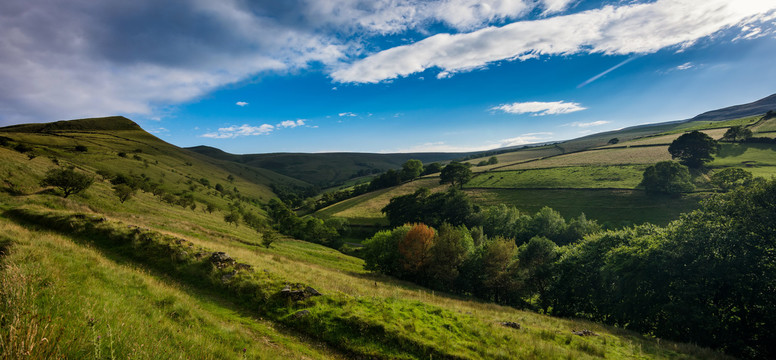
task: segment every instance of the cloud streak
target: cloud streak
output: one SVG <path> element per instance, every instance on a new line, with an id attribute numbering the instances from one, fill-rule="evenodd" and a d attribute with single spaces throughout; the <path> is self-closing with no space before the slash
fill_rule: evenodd
<path id="1" fill-rule="evenodd" d="M 734 27 L 740 29 L 753 23 L 762 22 L 773 18 L 776 3 L 765 1 L 744 1 L 710 0 L 700 2 L 692 0 L 660 0 L 650 3 L 608 7 L 538 20 L 516 22 L 500 27 L 488 27 L 468 33 L 458 34 L 440 33 L 412 44 L 399 46 L 378 52 L 334 71 L 331 76 L 334 81 L 344 83 L 374 83 L 406 76 L 437 67 L 445 77 L 455 73 L 484 67 L 496 61 L 524 60 L 545 55 L 566 55 L 582 53 L 597 53 L 611 55 L 647 54 L 672 46 L 685 47 L 691 45 L 700 39 Z"/>
<path id="2" fill-rule="evenodd" d="M 219 128 L 217 132 L 205 133 L 201 137 L 217 139 L 227 139 L 246 136 L 266 135 L 272 132 L 275 128 L 273 125 L 265 124 L 258 126 L 251 126 L 247 124 L 244 124 L 240 126 L 233 125 L 228 127 Z"/>
<path id="3" fill-rule="evenodd" d="M 517 102 L 509 104 L 503 104 L 490 109 L 512 114 L 522 114 L 529 113 L 535 116 L 540 116 L 562 114 L 566 114 L 587 109 L 578 103 L 571 102 L 558 101 L 554 102 Z"/>

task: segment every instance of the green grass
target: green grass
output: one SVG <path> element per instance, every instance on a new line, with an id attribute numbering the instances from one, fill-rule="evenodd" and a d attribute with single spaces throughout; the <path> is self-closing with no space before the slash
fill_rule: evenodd
<path id="1" fill-rule="evenodd" d="M 223 180 L 230 173 L 222 167 L 135 131 L 125 133 L 7 134 L 18 141 L 27 136 L 40 156 L 34 158 L 0 147 L 0 208 L 7 218 L 0 218 L 0 248 L 12 250 L 2 258 L 2 299 L 13 299 L 0 308 L 0 316 L 52 332 L 39 335 L 58 340 L 55 350 L 64 357 L 81 358 L 110 357 L 110 343 L 117 358 L 240 358 L 244 347 L 248 358 L 328 358 L 335 357 L 390 358 L 526 358 L 724 358 L 718 354 L 692 346 L 652 340 L 633 333 L 582 321 L 561 319 L 428 290 L 416 285 L 364 271 L 364 261 L 312 243 L 282 237 L 270 250 L 259 245 L 260 234 L 248 227 L 225 224 L 222 211 L 211 213 L 188 209 L 163 203 L 143 191 L 122 205 L 115 199 L 109 183 L 99 180 L 86 191 L 65 199 L 37 185 L 45 171 L 56 166 L 48 155 L 91 174 L 103 166 L 164 178 L 167 185 L 175 189 L 187 187 L 185 180 L 206 174 Z M 231 282 L 221 278 L 232 269 L 217 269 L 195 253 L 222 250 L 238 261 L 251 266 L 254 272 L 239 272 Z M 411 192 L 421 186 L 438 186 L 435 178 L 419 180 L 361 200 L 362 212 L 382 206 L 392 192 Z M 285 283 L 310 285 L 324 295 L 294 304 L 277 299 Z M 224 207 L 232 199 L 224 199 L 204 187 L 195 189 L 198 201 L 217 202 Z M 139 155 L 150 163 L 115 157 L 116 151 L 142 147 Z M 587 328 L 602 336 L 581 338 L 571 335 L 571 331 Z M 500 326 L 499 321 L 518 321 L 523 326 L 520 331 Z M 90 148 L 86 154 L 72 152 L 69 147 L 83 143 Z M 236 185 L 249 191 L 250 180 L 236 176 Z M 302 308 L 311 311 L 308 317 L 296 318 L 291 315 Z M 8 327 L 0 327 L 0 336 L 4 341 L 12 337 Z M 31 344 L 17 338 L 7 344 Z M 257 195 L 266 188 L 250 189 Z M 39 344 L 43 337 L 33 338 Z"/>
<path id="2" fill-rule="evenodd" d="M 678 197 L 654 195 L 637 190 L 587 190 L 565 189 L 475 189 L 466 191 L 479 205 L 494 205 L 502 203 L 516 206 L 520 210 L 530 213 L 535 213 L 543 207 L 548 206 L 558 211 L 565 217 L 575 217 L 584 212 L 588 218 L 597 220 L 602 224 L 612 227 L 618 227 L 647 222 L 655 224 L 664 225 L 677 218 L 681 213 L 695 210 L 704 194 L 695 194 Z"/>
<path id="3" fill-rule="evenodd" d="M 630 189 L 634 188 L 640 183 L 645 166 L 633 165 L 625 165 L 623 166 L 572 166 L 553 168 L 491 172 L 480 174 L 474 178 L 463 187 L 468 188 L 507 188 L 511 189 L 528 188 L 532 189 L 547 188 L 615 188 Z"/>
<path id="4" fill-rule="evenodd" d="M 756 176 L 767 177 L 776 176 L 776 145 L 770 144 L 721 144 L 718 150 L 709 166 L 713 168 L 730 167 L 739 167 L 751 172 Z"/>
<path id="5" fill-rule="evenodd" d="M 322 209 L 315 213 L 316 216 L 323 218 L 338 217 L 347 219 L 351 224 L 360 225 L 387 225 L 387 222 L 380 210 L 389 203 L 391 198 L 412 193 L 422 187 L 428 188 L 433 192 L 442 191 L 448 187 L 448 185 L 439 185 L 439 178 L 423 178 L 394 187 L 370 192 L 338 203 Z"/>
<path id="6" fill-rule="evenodd" d="M 753 131 L 757 133 L 769 132 L 773 132 L 776 131 L 776 118 L 772 118 L 762 122 L 756 126 L 752 128 Z"/>
<path id="7" fill-rule="evenodd" d="M 155 276 L 131 263 L 116 262 L 95 249 L 79 245 L 63 236 L 30 230 L 0 218 L 2 233 L 14 240 L 9 254 L 2 258 L 0 270 L 0 294 L 2 315 L 16 319 L 25 330 L 38 331 L 34 339 L 40 345 L 32 350 L 31 358 L 42 358 L 41 353 L 52 350 L 66 358 L 120 358 L 163 359 L 195 356 L 204 359 L 264 358 L 268 359 L 307 358 L 322 359 L 333 358 L 337 355 L 315 343 L 302 341 L 297 337 L 278 332 L 271 322 L 248 315 L 229 303 L 212 296 Z M 11 335 L 0 331 L 9 341 Z M 7 301 L 13 301 L 9 309 Z"/>
<path id="8" fill-rule="evenodd" d="M 721 121 L 694 121 L 681 124 L 672 130 L 666 133 L 679 133 L 697 130 L 702 130 L 726 128 L 734 126 L 748 126 L 757 123 L 762 116 L 757 114 L 756 116 L 752 116 L 729 120 Z"/>

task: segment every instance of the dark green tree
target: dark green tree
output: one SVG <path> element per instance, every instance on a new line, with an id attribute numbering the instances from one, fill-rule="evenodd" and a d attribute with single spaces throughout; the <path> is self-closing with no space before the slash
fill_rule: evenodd
<path id="1" fill-rule="evenodd" d="M 418 177 L 422 174 L 423 170 L 423 165 L 421 161 L 415 159 L 411 159 L 407 161 L 402 165 L 401 175 L 402 181 L 412 180 Z"/>
<path id="2" fill-rule="evenodd" d="M 461 189 L 464 184 L 470 180 L 472 176 L 472 172 L 469 167 L 465 164 L 458 162 L 452 162 L 444 167 L 441 172 L 440 177 L 440 184 L 450 183 L 454 188 L 457 184 Z"/>
<path id="3" fill-rule="evenodd" d="M 425 166 L 422 175 L 432 174 L 440 172 L 442 170 L 442 166 L 439 162 L 435 162 Z"/>
<path id="4" fill-rule="evenodd" d="M 93 177 L 83 173 L 77 172 L 72 168 L 60 168 L 49 170 L 41 182 L 41 186 L 53 186 L 59 188 L 64 194 L 65 199 L 72 194 L 78 193 L 88 188 L 93 183 L 94 179 Z"/>
<path id="5" fill-rule="evenodd" d="M 240 214 L 236 211 L 234 210 L 224 215 L 224 221 L 229 224 L 234 224 L 235 226 L 239 226 Z"/>
<path id="6" fill-rule="evenodd" d="M 652 192 L 671 193 L 670 194 L 690 191 L 694 189 L 689 171 L 687 167 L 673 161 L 662 161 L 650 166 L 644 171 L 641 185 L 648 191 Z"/>
<path id="7" fill-rule="evenodd" d="M 711 183 L 715 185 L 724 191 L 727 191 L 736 187 L 745 185 L 751 182 L 753 178 L 752 173 L 740 168 L 727 168 L 715 173 L 711 177 Z"/>
<path id="8" fill-rule="evenodd" d="M 262 239 L 261 244 L 268 249 L 269 249 L 274 242 L 276 242 L 279 237 L 277 233 L 273 230 L 268 230 L 263 233 L 262 234 Z"/>
<path id="9" fill-rule="evenodd" d="M 723 140 L 732 141 L 744 141 L 752 137 L 754 135 L 750 129 L 740 126 L 733 126 L 726 131 L 722 138 Z"/>
<path id="10" fill-rule="evenodd" d="M 128 200 L 135 194 L 135 190 L 129 186 L 125 184 L 120 184 L 115 186 L 114 187 L 114 193 L 118 198 L 121 203 L 123 203 Z"/>
<path id="11" fill-rule="evenodd" d="M 495 156 L 493 156 L 489 158 L 488 163 L 490 165 L 494 165 L 499 163 L 498 158 Z"/>
<path id="12" fill-rule="evenodd" d="M 712 154 L 716 152 L 717 146 L 717 142 L 706 134 L 698 131 L 693 131 L 682 135 L 671 143 L 668 150 L 674 159 L 679 159 L 685 165 L 691 168 L 700 168 L 706 162 L 713 160 Z"/>

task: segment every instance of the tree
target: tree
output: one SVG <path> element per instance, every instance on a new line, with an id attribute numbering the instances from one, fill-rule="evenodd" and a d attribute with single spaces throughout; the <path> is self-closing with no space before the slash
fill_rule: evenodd
<path id="1" fill-rule="evenodd" d="M 687 167 L 673 161 L 662 161 L 650 166 L 644 171 L 642 181 L 640 185 L 644 187 L 647 191 L 653 192 L 672 193 L 679 193 L 693 190 L 694 186 L 691 181 L 691 177 Z"/>
<path id="2" fill-rule="evenodd" d="M 422 175 L 425 175 L 437 173 L 441 171 L 442 167 L 440 163 L 436 162 L 435 162 L 425 166 Z"/>
<path id="3" fill-rule="evenodd" d="M 452 162 L 444 167 L 441 172 L 440 177 L 440 184 L 449 183 L 454 187 L 458 184 L 462 188 L 464 183 L 468 182 L 472 176 L 472 172 L 467 165 L 457 162 Z"/>
<path id="4" fill-rule="evenodd" d="M 489 165 L 493 165 L 498 164 L 498 158 L 495 156 L 493 156 L 489 158 L 488 163 Z"/>
<path id="5" fill-rule="evenodd" d="M 723 140 L 734 141 L 744 141 L 752 137 L 754 135 L 750 129 L 739 126 L 733 126 L 726 131 L 722 138 Z"/>
<path id="6" fill-rule="evenodd" d="M 459 268 L 466 259 L 474 250 L 474 243 L 472 238 L 468 231 L 465 227 L 454 227 L 448 224 L 443 224 L 439 229 L 438 234 L 431 249 L 431 258 L 429 262 L 427 272 L 429 280 L 433 287 L 448 290 L 452 287 L 454 282 L 459 275 Z"/>
<path id="7" fill-rule="evenodd" d="M 424 267 L 431 257 L 431 249 L 434 243 L 435 233 L 434 229 L 424 224 L 414 224 L 398 244 L 398 249 L 403 258 L 402 263 L 405 270 L 411 273 L 417 273 L 423 267 Z"/>
<path id="8" fill-rule="evenodd" d="M 706 134 L 698 131 L 693 131 L 682 135 L 671 143 L 668 150 L 674 159 L 679 158 L 684 165 L 693 168 L 700 168 L 704 163 L 713 159 L 712 154 L 716 152 L 717 146 L 717 142 Z"/>
<path id="9" fill-rule="evenodd" d="M 615 138 L 610 139 L 608 142 L 608 144 L 613 145 L 619 143 L 620 140 L 619 139 L 615 137 Z"/>
<path id="10" fill-rule="evenodd" d="M 72 194 L 78 193 L 88 188 L 93 183 L 94 178 L 86 174 L 74 171 L 73 167 L 63 169 L 52 169 L 47 172 L 45 177 L 41 182 L 41 186 L 53 186 L 58 188 L 63 191 L 65 199 Z"/>
<path id="11" fill-rule="evenodd" d="M 715 173 L 711 177 L 711 183 L 717 186 L 724 191 L 727 191 L 733 188 L 744 185 L 752 181 L 753 177 L 752 173 L 740 168 L 728 168 Z"/>
<path id="12" fill-rule="evenodd" d="M 234 224 L 235 226 L 239 226 L 239 222 L 240 216 L 238 212 L 233 210 L 225 215 L 224 218 L 225 222 L 229 224 Z"/>
<path id="13" fill-rule="evenodd" d="M 411 159 L 402 164 L 401 177 L 403 181 L 412 180 L 418 177 L 422 174 L 423 170 L 423 165 L 421 161 L 415 159 Z"/>
<path id="14" fill-rule="evenodd" d="M 267 230 L 269 231 L 265 231 L 262 235 L 262 239 L 261 244 L 267 248 L 268 249 L 271 247 L 272 243 L 273 243 L 279 238 L 278 233 L 272 230 Z"/>
<path id="15" fill-rule="evenodd" d="M 131 187 L 125 184 L 121 184 L 114 186 L 114 192 L 117 197 L 122 204 L 129 199 L 135 194 L 135 190 Z"/>

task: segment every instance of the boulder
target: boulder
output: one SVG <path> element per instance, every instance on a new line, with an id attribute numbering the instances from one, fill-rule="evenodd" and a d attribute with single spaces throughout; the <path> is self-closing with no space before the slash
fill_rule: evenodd
<path id="1" fill-rule="evenodd" d="M 599 336 L 598 334 L 592 331 L 587 329 L 584 329 L 580 331 L 575 331 L 571 330 L 574 335 L 583 336 Z"/>
<path id="2" fill-rule="evenodd" d="M 521 327 L 521 325 L 519 323 L 507 321 L 508 322 L 500 322 L 501 325 L 507 327 L 513 328 L 516 329 L 520 329 Z"/>

